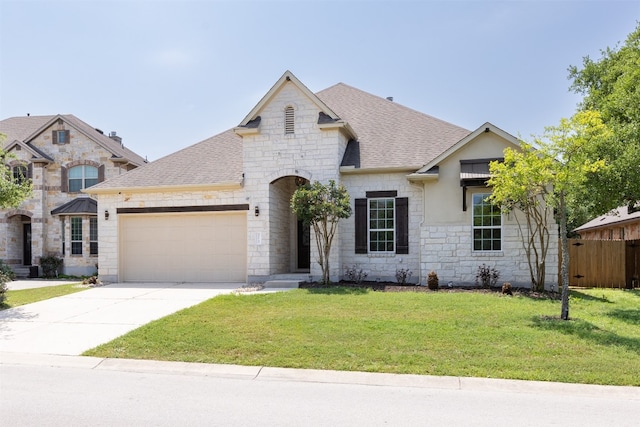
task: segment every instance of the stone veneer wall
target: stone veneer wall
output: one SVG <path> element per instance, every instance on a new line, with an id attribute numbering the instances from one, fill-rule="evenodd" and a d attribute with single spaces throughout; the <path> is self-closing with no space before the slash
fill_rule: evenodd
<path id="1" fill-rule="evenodd" d="M 99 255 L 99 276 L 102 281 L 108 283 L 119 281 L 118 272 L 119 262 L 118 231 L 119 217 L 116 213 L 117 208 L 134 208 L 180 206 L 194 206 L 240 204 L 246 203 L 243 190 L 239 190 L 209 191 L 202 191 L 150 192 L 123 192 L 119 194 L 108 194 L 100 195 L 98 206 L 98 213 L 108 210 L 110 214 L 109 220 L 105 220 L 103 215 L 98 215 L 98 222 L 100 242 Z M 253 210 L 247 212 L 248 219 L 253 216 Z"/>
<path id="2" fill-rule="evenodd" d="M 472 225 L 425 225 L 422 229 L 421 245 L 423 253 L 422 260 L 422 268 L 426 275 L 433 269 L 438 274 L 440 286 L 471 286 L 475 285 L 475 278 L 479 266 L 483 264 L 497 269 L 500 274 L 498 285 L 508 282 L 517 287 L 531 287 L 529 269 L 518 226 L 512 221 L 505 220 L 503 225 L 502 234 L 503 234 L 502 251 L 496 252 L 473 252 L 472 247 Z M 545 279 L 548 290 L 553 287 L 557 291 L 558 273 L 558 233 L 551 233 L 550 242 L 550 248 L 547 256 L 546 275 Z"/>
<path id="3" fill-rule="evenodd" d="M 409 254 L 355 254 L 355 223 L 353 214 L 350 218 L 341 221 L 339 233 L 341 242 L 341 277 L 344 278 L 345 269 L 356 266 L 369 274 L 366 280 L 377 281 L 375 280 L 396 282 L 395 273 L 397 269 L 408 269 L 413 273 L 410 282 L 414 283 L 425 280 L 424 275 L 421 271 L 420 258 L 421 243 L 418 231 L 422 220 L 423 193 L 422 186 L 411 184 L 406 178 L 407 173 L 385 173 L 381 174 L 343 174 L 342 181 L 347 188 L 351 198 L 351 206 L 354 211 L 354 199 L 359 198 L 366 198 L 366 191 L 386 191 L 397 190 L 397 197 L 409 197 Z"/>
<path id="4" fill-rule="evenodd" d="M 31 144 L 55 160 L 52 164 L 33 164 L 33 196 L 21 204 L 20 209 L 31 213 L 32 235 L 32 265 L 39 264 L 40 257 L 51 255 L 62 256 L 62 229 L 60 216 L 51 216 L 52 210 L 78 197 L 89 197 L 82 193 L 61 193 L 61 167 L 71 167 L 75 165 L 89 164 L 95 166 L 103 165 L 105 179 L 124 173 L 127 169 L 111 161 L 112 154 L 81 133 L 63 122 L 54 124 L 32 140 Z M 64 257 L 64 274 L 86 275 L 95 273 L 98 257 L 89 255 L 89 216 L 83 217 L 83 254 L 79 256 L 70 254 L 70 222 L 67 216 L 66 231 L 67 252 Z M 18 238 L 11 237 L 16 230 L 5 227 L 6 239 L 12 247 L 4 256 L 10 255 L 15 264 L 22 264 L 22 231 L 19 229 Z M 70 139 L 68 144 L 53 144 L 52 139 L 52 130 L 70 130 Z M 31 156 L 24 150 L 14 151 L 18 158 L 28 163 Z M 5 223 L 8 210 L 4 210 L 0 215 Z"/>

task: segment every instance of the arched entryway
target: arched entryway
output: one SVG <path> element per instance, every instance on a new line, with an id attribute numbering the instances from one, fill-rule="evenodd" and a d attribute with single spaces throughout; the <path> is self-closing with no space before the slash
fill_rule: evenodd
<path id="1" fill-rule="evenodd" d="M 7 235 L 5 261 L 13 267 L 27 266 L 31 266 L 33 262 L 32 237 L 32 221 L 30 212 L 19 210 L 21 211 L 11 211 L 7 214 L 6 227 L 6 237 Z"/>
<path id="2" fill-rule="evenodd" d="M 298 176 L 285 176 L 274 180 L 270 185 L 269 202 L 270 257 L 271 274 L 306 273 L 310 272 L 311 245 L 310 227 L 302 223 L 291 210 L 290 203 L 291 198 L 296 189 L 307 182 L 305 178 Z"/>

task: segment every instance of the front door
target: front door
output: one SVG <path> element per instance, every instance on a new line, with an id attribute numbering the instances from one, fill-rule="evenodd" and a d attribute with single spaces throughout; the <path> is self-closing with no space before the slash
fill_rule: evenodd
<path id="1" fill-rule="evenodd" d="M 298 257 L 297 268 L 307 270 L 310 268 L 310 226 L 306 225 L 301 220 L 297 220 L 297 235 Z"/>
<path id="2" fill-rule="evenodd" d="M 26 222 L 23 226 L 23 265 L 28 266 L 32 265 L 32 247 L 31 228 L 31 224 Z"/>

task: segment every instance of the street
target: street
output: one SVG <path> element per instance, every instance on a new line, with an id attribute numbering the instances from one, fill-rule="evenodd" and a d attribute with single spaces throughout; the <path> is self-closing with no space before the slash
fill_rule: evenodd
<path id="1" fill-rule="evenodd" d="M 0 365 L 0 410 L 3 426 L 215 426 L 350 426 L 354 425 L 389 426 L 425 425 L 430 426 L 598 426 L 637 426 L 640 415 L 640 394 L 626 387 L 623 394 L 601 392 L 578 394 L 552 388 L 545 392 L 520 392 L 508 387 L 497 389 L 470 385 L 460 389 L 422 386 L 374 385 L 341 383 L 335 381 L 315 382 L 301 370 L 273 370 L 281 376 L 268 375 L 269 368 L 258 368 L 259 376 L 241 375 L 204 374 L 182 369 L 186 365 L 149 362 L 126 363 L 111 359 L 75 358 L 88 363 L 69 364 L 39 365 L 7 362 Z M 177 370 L 155 369 L 156 366 L 177 366 Z M 98 360 L 98 366 L 91 366 L 91 360 Z M 375 379 L 380 374 L 364 374 Z"/>

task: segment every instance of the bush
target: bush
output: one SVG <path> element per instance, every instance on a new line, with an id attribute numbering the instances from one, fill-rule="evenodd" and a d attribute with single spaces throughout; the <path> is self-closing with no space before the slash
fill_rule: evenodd
<path id="1" fill-rule="evenodd" d="M 427 280 L 427 285 L 430 290 L 438 290 L 439 288 L 439 279 L 436 272 L 432 270 L 428 275 Z"/>
<path id="2" fill-rule="evenodd" d="M 499 271 L 495 268 L 487 266 L 486 264 L 482 264 L 478 269 L 476 276 L 476 287 L 479 283 L 483 288 L 487 288 L 495 286 L 500 275 Z"/>
<path id="3" fill-rule="evenodd" d="M 6 293 L 8 289 L 6 282 L 10 281 L 12 280 L 2 272 L 0 272 L 0 305 L 3 305 L 6 299 Z"/>
<path id="4" fill-rule="evenodd" d="M 8 264 L 7 264 L 2 260 L 0 260 L 0 274 L 3 274 L 5 277 L 5 282 L 15 280 L 15 273 Z"/>
<path id="5" fill-rule="evenodd" d="M 57 278 L 62 271 L 63 259 L 58 257 L 54 255 L 50 255 L 52 256 L 41 257 L 40 262 L 43 272 L 43 277 L 48 278 Z"/>
<path id="6" fill-rule="evenodd" d="M 365 280 L 368 275 L 364 270 L 360 268 L 356 265 L 351 266 L 353 267 L 345 267 L 345 277 L 350 281 L 354 282 L 358 284 Z"/>
<path id="7" fill-rule="evenodd" d="M 412 272 L 408 269 L 397 269 L 395 275 L 397 282 L 398 283 L 402 285 L 406 284 L 407 280 L 408 280 L 412 277 Z"/>

